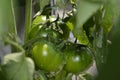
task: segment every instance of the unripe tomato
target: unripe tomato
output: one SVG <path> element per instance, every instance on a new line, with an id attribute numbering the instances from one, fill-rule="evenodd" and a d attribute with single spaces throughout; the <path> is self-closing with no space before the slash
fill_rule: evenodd
<path id="1" fill-rule="evenodd" d="M 32 50 L 32 53 L 31 54 L 34 61 L 37 67 L 41 69 L 45 70 L 49 72 L 52 71 L 56 71 L 61 68 L 61 67 L 63 63 L 63 57 L 62 53 L 58 50 L 56 48 L 52 43 L 44 41 L 40 42 L 39 42 L 35 44 Z"/>
<path id="2" fill-rule="evenodd" d="M 66 63 L 64 67 L 65 70 L 71 73 L 75 73 L 76 74 L 81 72 L 87 69 L 88 68 L 89 68 L 93 61 L 93 58 L 91 53 L 86 47 L 82 47 L 78 50 L 79 49 L 71 49 L 68 51 L 69 50 L 65 51 L 66 61 Z"/>
<path id="3" fill-rule="evenodd" d="M 47 26 L 42 26 L 41 28 L 38 26 L 37 26 L 33 28 L 32 29 L 29 34 L 29 39 L 31 39 L 35 37 L 48 38 L 52 38 L 50 39 L 56 40 L 60 39 L 62 35 L 61 33 L 53 29 L 47 28 L 45 27 Z"/>

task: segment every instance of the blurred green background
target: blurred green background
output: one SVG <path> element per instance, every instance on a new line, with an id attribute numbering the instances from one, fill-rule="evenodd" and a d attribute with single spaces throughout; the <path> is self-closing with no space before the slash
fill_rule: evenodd
<path id="1" fill-rule="evenodd" d="M 109 46 L 108 51 L 107 61 L 105 65 L 103 66 L 103 70 L 102 68 L 96 80 L 120 80 L 120 15 L 117 20 L 115 22 L 112 30 L 110 34 L 111 45 Z"/>

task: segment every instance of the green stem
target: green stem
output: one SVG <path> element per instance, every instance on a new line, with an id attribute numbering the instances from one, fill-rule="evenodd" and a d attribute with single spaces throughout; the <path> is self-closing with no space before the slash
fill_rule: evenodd
<path id="1" fill-rule="evenodd" d="M 17 34 L 16 21 L 15 12 L 14 8 L 14 4 L 13 0 L 9 1 L 11 2 L 10 5 L 11 9 L 10 7 L 11 11 L 10 9 L 11 15 L 10 14 L 11 19 L 10 17 L 10 23 L 11 31 L 14 35 L 18 35 Z"/>
<path id="2" fill-rule="evenodd" d="M 10 15 L 9 22 L 10 28 L 10 32 L 14 41 L 18 41 L 18 40 L 17 37 L 18 39 L 17 34 L 17 30 L 16 21 L 15 8 L 14 10 L 15 5 L 15 1 L 11 0 L 10 1 Z M 11 46 L 12 52 L 18 51 L 17 50 L 17 48 L 13 46 Z"/>
<path id="3" fill-rule="evenodd" d="M 20 51 L 25 52 L 25 51 L 22 47 L 21 45 L 16 42 L 13 41 L 8 38 L 6 38 L 6 42 L 13 45 L 15 47 L 19 49 Z"/>
<path id="4" fill-rule="evenodd" d="M 24 42 L 26 43 L 28 39 L 28 34 L 30 30 L 31 26 L 32 16 L 32 0 L 26 0 L 26 7 L 25 20 L 25 33 Z"/>

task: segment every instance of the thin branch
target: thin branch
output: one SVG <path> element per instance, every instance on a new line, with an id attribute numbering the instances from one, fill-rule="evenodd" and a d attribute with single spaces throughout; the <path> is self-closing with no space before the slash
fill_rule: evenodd
<path id="1" fill-rule="evenodd" d="M 13 27 L 13 30 L 12 30 L 16 36 L 17 34 L 17 30 L 16 23 L 16 19 L 15 15 L 14 6 L 13 0 L 11 0 L 11 6 L 12 16 L 13 20 L 12 21 L 13 25 L 10 27 Z"/>
<path id="2" fill-rule="evenodd" d="M 7 37 L 5 41 L 10 44 L 14 46 L 20 50 L 20 51 L 25 52 L 25 51 L 22 47 L 21 45 L 16 42 L 13 41 L 8 38 Z"/>

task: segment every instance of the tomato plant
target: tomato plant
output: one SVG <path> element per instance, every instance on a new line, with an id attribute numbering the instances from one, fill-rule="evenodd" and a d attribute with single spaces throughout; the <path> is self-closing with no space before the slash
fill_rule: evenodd
<path id="1" fill-rule="evenodd" d="M 117 18 L 119 13 L 118 6 L 119 0 L 81 0 L 21 0 L 23 1 L 17 0 L 0 0 L 0 53 L 1 51 L 0 57 L 0 80 L 38 80 L 38 79 L 43 80 L 70 80 L 74 79 L 79 80 L 86 80 L 93 79 L 94 74 L 91 72 L 89 72 L 90 67 L 93 67 L 92 64 L 95 64 L 97 68 L 96 71 L 101 72 L 103 66 L 107 61 L 107 56 L 112 53 L 112 49 L 108 47 L 112 45 L 110 39 L 118 46 L 112 38 L 115 34 L 115 30 L 119 33 L 119 29 L 113 26 L 119 26 L 118 22 L 120 22 Z M 23 9 L 25 6 L 25 12 L 20 10 L 22 5 Z M 24 26 L 23 32 L 19 31 L 22 27 L 23 24 Z M 25 16 L 21 16 L 22 11 L 25 13 Z M 8 52 L 7 51 L 6 47 L 9 44 Z M 18 18 L 25 18 L 25 21 L 20 19 Z M 116 76 L 114 79 L 118 79 Z M 1 55 L 6 55 L 3 57 Z M 109 61 L 112 58 L 110 57 Z M 10 54 L 6 54 L 8 53 L 12 53 Z M 116 62 L 117 60 L 112 62 Z"/>

